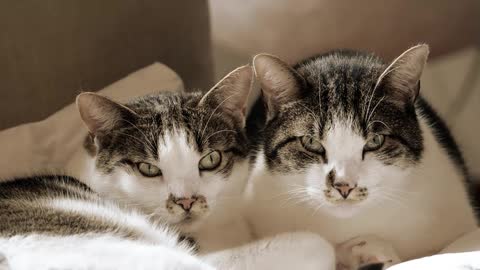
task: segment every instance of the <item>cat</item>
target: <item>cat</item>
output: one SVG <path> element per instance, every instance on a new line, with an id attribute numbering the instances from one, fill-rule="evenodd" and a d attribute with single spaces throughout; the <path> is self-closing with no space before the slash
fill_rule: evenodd
<path id="1" fill-rule="evenodd" d="M 84 145 L 67 166 L 68 173 L 82 180 L 101 196 L 138 210 L 152 218 L 174 227 L 187 237 L 195 239 L 201 252 L 210 252 L 222 247 L 236 246 L 248 241 L 249 231 L 236 210 L 249 173 L 248 157 L 249 153 L 249 143 L 244 131 L 246 108 L 251 87 L 253 72 L 251 66 L 243 66 L 231 72 L 204 95 L 199 91 L 184 93 L 165 92 L 141 97 L 129 102 L 125 106 L 91 93 L 83 93 L 76 99 L 80 115 L 89 132 Z M 216 235 L 205 240 L 202 237 L 212 233 L 207 230 L 212 227 L 228 226 L 233 229 L 226 235 Z"/>
<path id="2" fill-rule="evenodd" d="M 477 228 L 478 218 L 471 180 L 461 153 L 447 127 L 434 110 L 419 93 L 421 76 L 429 53 L 428 45 L 420 44 L 407 50 L 389 64 L 373 54 L 346 50 L 338 50 L 305 60 L 291 67 L 276 56 L 261 54 L 254 57 L 253 66 L 262 91 L 262 102 L 257 103 L 249 120 L 249 135 L 258 141 L 254 168 L 246 190 L 248 218 L 256 235 L 262 237 L 287 231 L 308 230 L 318 233 L 335 245 L 361 235 L 374 235 L 391 245 L 399 259 L 406 260 L 436 253 L 458 237 Z M 380 244 L 374 253 L 383 251 Z M 360 241 L 358 248 L 369 241 Z"/>
<path id="3" fill-rule="evenodd" d="M 222 196 L 232 196 L 241 192 L 248 173 L 248 144 L 243 127 L 245 120 L 245 108 L 253 75 L 250 65 L 235 69 L 205 95 L 198 91 L 190 93 L 164 93 L 138 98 L 124 105 L 94 93 L 82 93 L 77 98 L 77 105 L 81 117 L 89 132 L 82 149 L 72 159 L 73 164 L 67 166 L 66 174 L 76 177 L 58 176 L 44 176 L 8 180 L 2 184 L 0 250 L 13 269 L 22 269 L 28 261 L 37 266 L 68 268 L 86 260 L 85 256 L 75 257 L 73 249 L 83 250 L 88 254 L 98 254 L 92 257 L 92 267 L 108 267 L 128 269 L 132 266 L 161 269 L 214 269 L 193 256 L 193 250 L 177 244 L 177 235 L 166 228 L 188 233 L 195 230 L 219 205 L 226 204 Z M 58 263 L 48 255 L 49 246 L 55 246 L 53 256 L 57 253 L 64 254 L 65 260 Z M 142 256 L 127 262 L 121 258 L 135 256 L 143 250 Z M 231 235 L 242 235 L 242 224 L 232 224 L 240 229 Z M 102 258 L 117 256 L 120 263 Z M 129 250 L 135 247 L 139 249 L 129 255 Z M 91 266 L 82 263 L 83 270 Z M 29 252 L 33 258 L 25 260 Z"/>

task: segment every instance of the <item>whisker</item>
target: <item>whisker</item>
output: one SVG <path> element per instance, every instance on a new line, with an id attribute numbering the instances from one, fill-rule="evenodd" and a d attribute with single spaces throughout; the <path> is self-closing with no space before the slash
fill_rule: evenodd
<path id="1" fill-rule="evenodd" d="M 385 95 L 383 96 L 382 97 L 373 108 L 371 112 L 369 114 L 366 120 L 366 121 L 368 124 L 370 120 L 375 111 L 380 104 L 385 98 L 386 97 Z"/>
<path id="2" fill-rule="evenodd" d="M 131 138 L 135 140 L 140 143 L 140 144 L 145 145 L 148 147 L 151 147 L 147 144 L 145 144 L 145 142 L 136 137 L 135 137 L 130 134 L 129 134 L 122 132 L 118 131 L 114 131 L 113 134 L 118 134 L 126 136 Z M 153 151 L 155 150 L 151 149 L 149 150 Z"/>
<path id="3" fill-rule="evenodd" d="M 214 132 L 207 137 L 203 140 L 202 139 L 202 144 L 206 144 L 204 143 L 207 142 L 209 138 L 219 133 L 224 132 L 229 132 L 236 133 L 236 131 L 234 130 L 230 130 L 224 129 L 226 130 L 222 130 Z"/>
<path id="4" fill-rule="evenodd" d="M 229 99 L 235 96 L 236 94 L 236 93 L 227 97 L 221 102 L 219 103 L 210 115 L 207 121 L 204 126 L 200 136 L 200 140 L 203 141 L 203 137 L 206 129 L 207 128 L 210 121 L 213 116 L 216 112 L 221 106 L 225 102 Z"/>
<path id="5" fill-rule="evenodd" d="M 309 111 L 309 113 L 317 124 L 318 126 L 319 128 L 321 123 L 319 119 L 310 108 L 307 107 L 303 104 L 301 104 L 302 107 Z"/>
<path id="6" fill-rule="evenodd" d="M 154 151 L 155 151 L 156 148 L 155 148 L 146 134 L 137 126 L 131 122 L 127 120 L 123 119 L 120 120 L 127 123 L 131 126 L 139 131 L 144 137 L 146 141 L 147 142 L 143 142 L 146 143 L 152 148 L 149 150 Z"/>

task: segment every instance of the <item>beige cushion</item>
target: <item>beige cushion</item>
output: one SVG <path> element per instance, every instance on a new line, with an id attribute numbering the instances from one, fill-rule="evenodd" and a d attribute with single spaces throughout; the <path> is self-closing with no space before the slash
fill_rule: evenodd
<path id="1" fill-rule="evenodd" d="M 38 172 L 45 172 L 62 170 L 75 150 L 80 147 L 87 133 L 77 111 L 75 104 L 71 104 L 42 121 L 21 125 L 0 132 L 0 179 L 9 178 L 15 176 L 26 175 Z M 183 84 L 179 76 L 173 71 L 163 64 L 155 63 L 134 73 L 103 89 L 100 93 L 122 102 L 134 97 L 165 89 L 178 91 L 183 89 Z"/>

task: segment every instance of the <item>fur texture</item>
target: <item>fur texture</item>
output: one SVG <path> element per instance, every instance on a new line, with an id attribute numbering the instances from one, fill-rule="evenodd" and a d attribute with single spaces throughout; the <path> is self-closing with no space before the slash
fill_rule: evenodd
<path id="1" fill-rule="evenodd" d="M 163 93 L 137 99 L 127 104 L 121 104 L 93 93 L 81 93 L 76 100 L 80 114 L 89 132 L 85 142 L 85 149 L 80 149 L 68 167 L 67 173 L 76 176 L 81 182 L 73 178 L 58 176 L 49 176 L 15 179 L 1 183 L 0 196 L 1 200 L 0 251 L 5 257 L 4 264 L 16 269 L 30 269 L 34 264 L 39 269 L 212 269 L 192 255 L 192 250 L 183 243 L 179 244 L 177 234 L 168 232 L 167 228 L 179 229 L 184 233 L 194 232 L 219 205 L 223 205 L 224 196 L 241 194 L 248 174 L 247 156 L 248 146 L 244 130 L 245 120 L 245 109 L 252 79 L 251 67 L 245 66 L 232 72 L 204 96 L 199 92 L 188 94 Z M 249 235 L 240 229 L 229 233 L 234 242 L 241 237 L 243 242 Z M 245 223 L 231 221 L 241 228 Z M 225 235 L 219 234 L 218 242 Z M 232 216 L 240 216 L 233 210 Z"/>
<path id="2" fill-rule="evenodd" d="M 102 196 L 136 208 L 155 219 L 176 227 L 184 232 L 189 233 L 197 230 L 203 219 L 213 212 L 217 206 L 229 198 L 241 194 L 248 172 L 247 156 L 248 152 L 248 142 L 244 131 L 245 119 L 245 109 L 252 79 L 251 67 L 246 66 L 233 71 L 204 96 L 201 92 L 185 93 L 165 93 L 143 97 L 122 105 L 94 94 L 83 94 L 78 97 L 77 102 L 82 118 L 90 132 L 84 145 L 91 157 L 82 156 L 74 161 L 74 173 L 81 175 L 80 179 L 85 179 L 86 184 Z M 153 176 L 142 172 L 142 166 L 156 172 Z M 215 165 L 204 169 L 202 164 Z"/>
<path id="3" fill-rule="evenodd" d="M 305 229 L 319 233 L 333 243 L 338 244 L 357 236 L 373 234 L 391 242 L 403 260 L 433 254 L 461 235 L 475 229 L 478 222 L 469 196 L 473 192 L 462 156 L 446 126 L 419 94 L 419 80 L 428 55 L 428 46 L 420 45 L 409 49 L 388 65 L 375 55 L 351 51 L 337 51 L 309 59 L 290 67 L 274 56 L 260 55 L 254 58 L 254 67 L 262 88 L 264 102 L 259 102 L 254 110 L 259 114 L 249 120 L 249 134 L 258 140 L 255 166 L 247 194 L 250 201 L 250 219 L 258 236 L 272 235 L 280 232 Z"/>
<path id="4" fill-rule="evenodd" d="M 43 176 L 7 181 L 0 183 L 0 248 L 3 258 L 2 265 L 6 269 L 134 269 L 139 267 L 143 269 L 197 269 L 210 269 L 210 267 L 193 257 L 192 250 L 184 244 L 179 244 L 178 237 L 174 232 L 168 231 L 164 225 L 155 225 L 142 215 L 136 212 L 120 208 L 116 204 L 103 199 L 79 181 L 70 177 L 52 176 Z M 110 260 L 114 256 L 118 256 L 116 260 Z"/>

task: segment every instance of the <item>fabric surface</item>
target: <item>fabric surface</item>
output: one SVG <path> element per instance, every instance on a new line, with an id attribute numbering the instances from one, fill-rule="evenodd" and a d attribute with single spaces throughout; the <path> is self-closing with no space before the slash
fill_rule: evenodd
<path id="1" fill-rule="evenodd" d="M 16 176 L 24 176 L 39 172 L 46 173 L 52 170 L 62 169 L 74 152 L 82 144 L 87 132 L 80 118 L 75 104 L 71 104 L 42 121 L 18 126 L 0 132 L 0 180 Z M 155 63 L 136 72 L 100 91 L 100 93 L 122 102 L 135 97 L 162 90 L 178 91 L 183 89 L 183 82 L 175 72 L 163 64 Z"/>

